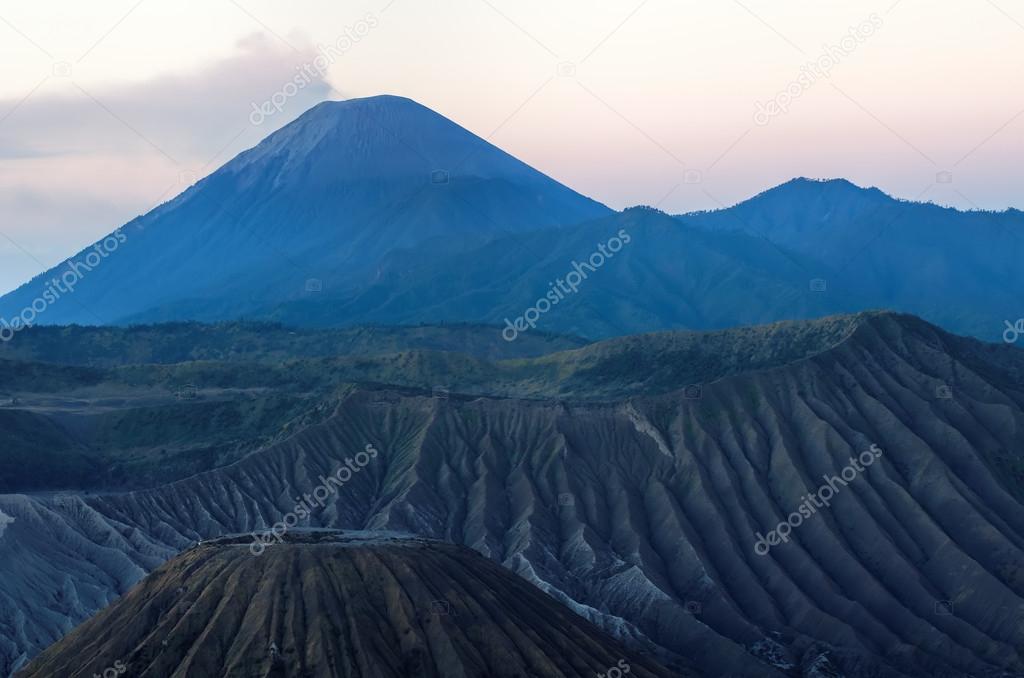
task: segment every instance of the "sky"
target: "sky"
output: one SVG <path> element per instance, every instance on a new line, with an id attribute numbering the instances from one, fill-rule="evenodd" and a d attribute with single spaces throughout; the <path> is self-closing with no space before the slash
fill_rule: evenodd
<path id="1" fill-rule="evenodd" d="M 9 290 L 175 195 L 318 102 L 387 93 L 414 98 L 567 185 L 616 209 L 643 203 L 674 213 L 732 205 L 793 177 L 844 178 L 903 198 L 973 209 L 1023 208 L 1020 159 L 1024 150 L 1024 0 L 618 0 L 611 2 L 572 0 L 339 0 L 34 0 L 0 0 L 0 294 Z M 285 84 L 303 69 L 314 76 L 309 85 L 286 96 Z"/>

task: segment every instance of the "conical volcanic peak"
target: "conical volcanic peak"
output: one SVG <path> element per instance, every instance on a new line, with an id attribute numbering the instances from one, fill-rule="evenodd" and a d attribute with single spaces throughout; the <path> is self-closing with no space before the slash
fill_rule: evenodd
<path id="1" fill-rule="evenodd" d="M 331 101 L 320 103 L 224 168 L 236 172 L 252 164 L 277 157 L 282 174 L 292 173 L 303 161 L 307 165 L 304 171 L 294 173 L 287 179 L 297 181 L 306 180 L 311 176 L 336 180 L 407 176 L 423 178 L 436 171 L 458 176 L 470 176 L 536 183 L 555 182 L 440 114 L 408 98 L 383 95 L 342 101 Z M 279 163 L 284 156 L 289 162 Z"/>
<path id="2" fill-rule="evenodd" d="M 519 577 L 467 548 L 396 534 L 322 531 L 292 532 L 264 548 L 254 548 L 254 537 L 236 536 L 196 545 L 154 573 L 121 599 L 42 654 L 19 675 L 23 678 L 50 676 L 84 677 L 110 670 L 132 676 L 184 677 L 189 676 L 312 676 L 403 678 L 411 676 L 587 677 L 628 674 L 642 678 L 677 675 L 632 652 Z"/>
<path id="3" fill-rule="evenodd" d="M 57 266 L 0 299 L 0 317 L 20 330 L 26 324 L 119 324 L 152 320 L 219 320 L 261 316 L 286 300 L 319 303 L 372 282 L 390 254 L 433 241 L 447 253 L 495 235 L 561 227 L 611 213 L 606 207 L 569 189 L 434 111 L 403 97 L 384 96 L 319 104 L 175 198 L 127 224 L 106 239 Z M 345 314 L 329 312 L 331 325 L 350 324 Z M 42 311 L 31 309 L 37 299 L 51 300 Z"/>

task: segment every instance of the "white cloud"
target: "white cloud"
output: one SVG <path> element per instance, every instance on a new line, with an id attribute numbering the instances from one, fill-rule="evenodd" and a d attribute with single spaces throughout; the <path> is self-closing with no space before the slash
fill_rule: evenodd
<path id="1" fill-rule="evenodd" d="M 0 237 L 0 294 L 26 281 L 26 271 L 39 272 L 184 189 L 189 181 L 202 177 L 331 94 L 331 86 L 318 79 L 288 101 L 284 111 L 256 129 L 249 121 L 252 104 L 264 101 L 296 75 L 296 70 L 318 54 L 312 44 L 297 44 L 298 52 L 263 34 L 254 34 L 238 42 L 234 55 L 194 72 L 159 75 L 148 80 L 104 86 L 81 85 L 72 78 L 51 77 L 28 100 L 0 100 L 0 212 L 4 217 L 0 230 L 7 238 Z"/>

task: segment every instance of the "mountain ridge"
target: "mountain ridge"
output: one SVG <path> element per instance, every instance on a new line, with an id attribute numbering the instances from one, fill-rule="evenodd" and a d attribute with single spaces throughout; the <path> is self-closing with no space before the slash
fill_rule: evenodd
<path id="1" fill-rule="evenodd" d="M 707 382 L 699 393 L 653 391 L 610 402 L 461 396 L 380 388 L 350 390 L 323 419 L 232 465 L 147 490 L 99 495 L 0 495 L 0 512 L 10 517 L 0 541 L 12 554 L 0 567 L 0 625 L 23 629 L 2 652 L 5 662 L 41 648 L 28 638 L 56 638 L 195 540 L 270 528 L 292 510 L 290 498 L 306 492 L 368 442 L 382 453 L 309 520 L 309 526 L 406 531 L 465 544 L 509 568 L 597 624 L 631 643 L 651 643 L 713 675 L 798 675 L 821 661 L 846 678 L 961 678 L 965 675 L 1024 675 L 1024 511 L 1024 462 L 1024 353 L 1013 347 L 957 337 L 913 317 L 882 313 L 863 316 L 854 332 L 837 332 L 827 351 Z M 832 504 L 764 557 L 754 551 L 757 534 L 770 532 L 826 476 L 835 474 L 874 443 L 884 452 L 878 462 L 840 491 Z M 68 587 L 59 600 L 38 583 L 59 575 Z M 3 611 L 24 610 L 31 625 Z M 664 363 L 685 363 L 686 350 Z M 638 376 L 659 368 L 639 365 Z"/>
<path id="2" fill-rule="evenodd" d="M 0 299 L 0 338 L 7 340 L 22 329 L 9 326 L 16 316 L 41 324 L 132 324 L 187 320 L 213 322 L 246 318 L 322 327 L 438 322 L 509 323 L 538 303 L 557 280 L 621 228 L 638 228 L 637 238 L 543 319 L 543 330 L 598 339 L 663 329 L 714 329 L 883 308 L 919 315 L 952 331 L 995 339 L 1018 314 L 1024 279 L 1016 263 L 1024 254 L 1024 211 L 974 212 L 906 201 L 842 180 L 794 179 L 727 208 L 672 217 L 648 207 L 616 212 L 555 182 L 448 119 L 411 100 L 391 95 L 319 104 L 170 201 L 120 228 L 113 236 Z M 76 291 L 57 295 L 52 286 L 68 275 Z"/>
<path id="3" fill-rule="evenodd" d="M 673 216 L 682 217 L 719 212 L 757 201 L 786 197 L 787 201 L 792 193 L 797 192 L 838 195 L 855 195 L 872 197 L 876 201 L 928 206 L 961 214 L 987 214 L 994 215 L 1022 213 L 1021 209 L 1012 206 L 997 210 L 988 210 L 977 208 L 965 209 L 933 202 L 899 197 L 887 192 L 876 186 L 863 186 L 843 177 L 819 177 L 797 176 L 738 201 L 732 205 L 705 210 L 697 210 L 678 213 Z"/>

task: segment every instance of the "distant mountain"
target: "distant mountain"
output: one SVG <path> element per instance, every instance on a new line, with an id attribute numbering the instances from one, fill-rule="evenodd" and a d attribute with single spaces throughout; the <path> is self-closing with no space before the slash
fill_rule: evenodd
<path id="1" fill-rule="evenodd" d="M 1009 322 L 1024 315 L 1024 270 L 1017 263 L 1024 255 L 1024 213 L 1014 210 L 997 213 L 960 211 L 928 204 L 896 200 L 876 189 L 862 189 L 848 182 L 797 179 L 728 209 L 671 217 L 651 208 L 633 208 L 574 227 L 507 235 L 457 253 L 425 247 L 414 253 L 395 252 L 384 262 L 374 283 L 314 300 L 300 299 L 264 309 L 262 315 L 292 323 L 328 324 L 341 317 L 353 322 L 410 323 L 433 319 L 499 323 L 522 316 L 552 289 L 552 285 L 623 230 L 631 241 L 548 310 L 537 317 L 536 328 L 598 338 L 665 329 L 713 329 L 874 309 L 913 313 L 958 332 L 998 341 Z"/>
<path id="2" fill-rule="evenodd" d="M 1015 263 L 1024 253 L 1024 213 L 1012 210 L 1001 213 L 967 212 L 893 199 L 876 189 L 862 189 L 842 180 L 822 182 L 798 179 L 725 210 L 672 217 L 651 208 L 635 208 L 570 227 L 503 235 L 455 250 L 443 243 L 428 242 L 413 250 L 395 250 L 382 260 L 373 282 L 265 306 L 256 314 L 291 324 L 477 322 L 505 325 L 539 304 L 545 309 L 534 318 L 534 329 L 599 338 L 666 329 L 713 329 L 882 308 L 917 314 L 952 330 L 989 339 L 1000 339 L 1006 322 L 1024 316 L 1024 271 Z M 629 239 L 613 257 L 598 253 L 621 232 Z M 570 274 L 579 280 L 572 293 L 555 291 Z M 553 291 L 556 302 L 541 301 Z M 602 265 L 588 266 L 591 256 Z"/>
<path id="3" fill-rule="evenodd" d="M 1017 264 L 1024 255 L 1024 211 L 969 212 L 904 201 L 844 181 L 796 179 L 727 209 L 672 217 L 643 206 L 616 213 L 545 176 L 436 113 L 408 99 L 386 96 L 320 104 L 168 203 L 131 222 L 106 240 L 0 299 L 0 338 L 11 338 L 7 322 L 21 313 L 38 324 L 141 324 L 168 321 L 272 320 L 298 326 L 332 327 L 453 322 L 503 325 L 531 312 L 531 328 L 593 339 L 666 329 L 713 329 L 882 308 L 918 314 L 951 330 L 994 340 L 1023 313 L 1024 273 Z M 53 286 L 70 278 L 75 292 L 58 293 Z"/>
<path id="4" fill-rule="evenodd" d="M 427 318 L 456 322 L 472 320 L 501 325 L 522 316 L 560 286 L 556 303 L 543 302 L 534 329 L 598 338 L 674 328 L 713 329 L 854 311 L 863 308 L 857 297 L 837 292 L 826 296 L 812 291 L 808 270 L 818 268 L 810 256 L 785 251 L 753 235 L 697 229 L 652 208 L 636 208 L 569 228 L 531 232 L 501 237 L 463 252 L 451 253 L 424 248 L 415 254 L 394 253 L 374 284 L 349 292 L 296 301 L 265 309 L 263 315 L 288 323 L 329 324 L 337 317 L 360 323 L 415 323 Z M 624 241 L 618 253 L 611 253 L 605 245 L 620 238 Z M 526 336 L 532 330 L 508 336 Z M 599 254 L 602 247 L 613 256 Z"/>
<path id="5" fill-rule="evenodd" d="M 41 324 L 116 324 L 131 318 L 221 320 L 249 316 L 256 309 L 372 280 L 381 257 L 398 248 L 413 248 L 431 240 L 444 242 L 448 251 L 457 251 L 463 242 L 475 242 L 502 234 L 569 224 L 609 213 L 609 209 L 570 190 L 438 114 L 406 98 L 381 96 L 320 104 L 167 203 L 125 225 L 118 232 L 0 299 L 0 318 L 11 320 L 38 299 L 50 302 L 34 321 Z M 65 275 L 69 280 L 52 290 L 51 281 Z M 74 293 L 59 293 L 74 282 Z M 338 317 L 335 324 L 351 324 Z"/>
<path id="6" fill-rule="evenodd" d="M 681 668 L 671 671 L 636 653 L 520 578 L 468 548 L 387 532 L 293 531 L 255 557 L 251 552 L 252 536 L 212 540 L 188 550 L 145 579 L 127 595 L 79 627 L 16 675 L 20 678 L 85 678 L 108 671 L 129 676 L 232 676 L 344 678 L 444 678 L 454 676 L 585 678 L 611 673 L 639 678 L 682 678 L 700 675 Z"/>
<path id="7" fill-rule="evenodd" d="M 950 330 L 996 340 L 1006 328 L 1004 323 L 1024 316 L 1024 267 L 1024 212 L 1012 209 L 1001 212 L 965 211 L 892 198 L 876 188 L 860 188 L 845 180 L 796 179 L 734 206 L 718 211 L 684 215 L 679 219 L 685 224 L 721 233 L 738 232 L 760 236 L 786 251 L 809 258 L 806 275 L 825 279 L 827 289 L 821 301 L 837 312 L 854 298 L 859 308 L 888 308 L 919 315 Z"/>

